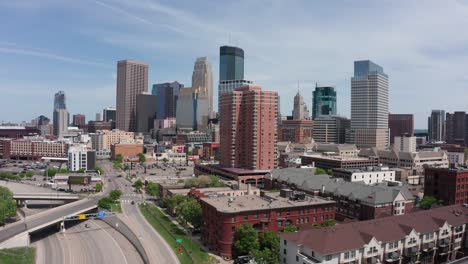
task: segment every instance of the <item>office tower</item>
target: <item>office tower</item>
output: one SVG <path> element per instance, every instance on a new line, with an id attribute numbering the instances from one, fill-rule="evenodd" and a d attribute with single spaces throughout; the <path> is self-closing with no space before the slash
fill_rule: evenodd
<path id="1" fill-rule="evenodd" d="M 157 113 L 156 115 L 157 119 L 161 119 L 172 118 L 176 117 L 177 108 L 177 104 L 179 96 L 179 90 L 185 86 L 176 81 L 170 82 L 158 84 L 154 84 L 152 88 L 152 95 L 157 95 Z"/>
<path id="2" fill-rule="evenodd" d="M 395 135 L 393 148 L 398 151 L 405 152 L 416 152 L 416 137 L 408 135 L 410 134 L 405 134 L 400 136 L 396 136 Z"/>
<path id="3" fill-rule="evenodd" d="M 237 47 L 229 46 L 220 46 L 220 68 L 219 79 L 220 81 L 227 80 L 244 80 L 244 53 L 243 49 Z"/>
<path id="4" fill-rule="evenodd" d="M 116 127 L 121 130 L 133 132 L 136 131 L 136 96 L 144 92 L 147 92 L 148 86 L 148 65 L 144 63 L 131 60 L 125 60 L 117 62 L 117 86 L 116 109 Z"/>
<path id="5" fill-rule="evenodd" d="M 337 115 L 337 105 L 336 101 L 337 99 L 336 95 L 335 86 L 330 84 L 316 84 L 315 91 L 313 91 L 312 119 L 314 119 L 320 116 L 325 115 Z"/>
<path id="6" fill-rule="evenodd" d="M 103 121 L 108 122 L 115 121 L 116 119 L 116 109 L 112 107 L 108 107 L 103 109 Z"/>
<path id="7" fill-rule="evenodd" d="M 78 127 L 86 125 L 85 116 L 85 115 L 80 114 L 77 114 L 73 115 L 73 122 L 72 120 L 73 126 L 77 126 Z"/>
<path id="8" fill-rule="evenodd" d="M 363 61 L 354 61 L 354 77 L 351 78 L 351 122 L 350 137 L 351 143 L 355 144 L 359 148 L 377 147 L 379 149 L 383 149 L 387 148 L 389 143 L 388 124 L 388 110 L 389 106 L 388 91 L 388 77 L 384 72 L 382 67 L 368 60 Z"/>
<path id="9" fill-rule="evenodd" d="M 326 115 L 317 117 L 314 121 L 313 132 L 313 137 L 315 142 L 324 143 L 328 143 L 341 144 L 345 143 L 346 135 L 346 130 L 350 129 L 350 125 L 351 121 L 345 117 L 328 115 Z"/>
<path id="10" fill-rule="evenodd" d="M 192 76 L 192 84 L 193 92 L 195 93 L 194 97 L 196 105 L 195 110 L 196 108 L 195 119 L 196 117 L 195 126 L 196 124 L 195 130 L 206 132 L 208 127 L 208 119 L 212 116 L 213 108 L 213 81 L 211 64 L 209 60 L 205 57 L 201 57 L 196 59 Z"/>
<path id="11" fill-rule="evenodd" d="M 223 167 L 232 167 L 253 170 L 272 170 L 275 166 L 275 160 L 277 137 L 276 131 L 277 131 L 276 117 L 277 113 L 277 92 L 271 91 L 262 91 L 261 86 L 244 86 L 222 95 L 220 103 L 221 117 L 222 121 L 220 125 L 220 142 L 221 160 L 220 165 Z"/>
<path id="12" fill-rule="evenodd" d="M 157 105 L 157 96 L 148 94 L 138 94 L 137 97 L 137 110 L 136 114 L 137 124 L 137 132 L 146 133 L 150 132 L 150 131 L 154 126 L 154 121 L 156 117 Z"/>
<path id="13" fill-rule="evenodd" d="M 50 123 L 50 119 L 43 115 L 42 115 L 38 117 L 37 120 L 37 126 L 39 127 L 44 125 L 48 125 Z"/>
<path id="14" fill-rule="evenodd" d="M 428 139 L 430 142 L 434 142 L 445 141 L 445 111 L 443 110 L 432 110 L 431 115 L 428 119 Z"/>
<path id="15" fill-rule="evenodd" d="M 458 111 L 452 114 L 450 113 L 446 113 L 446 123 L 445 121 L 446 129 L 445 127 L 446 133 L 446 142 L 452 144 L 459 144 L 463 146 L 468 146 L 468 116 L 466 112 Z"/>
<path id="16" fill-rule="evenodd" d="M 96 113 L 95 116 L 95 121 L 102 121 L 102 118 L 101 113 Z"/>
<path id="17" fill-rule="evenodd" d="M 54 135 L 58 137 L 62 136 L 62 135 L 68 131 L 68 115 L 69 115 L 66 109 L 56 109 L 54 112 L 54 117 L 53 115 L 54 123 Z"/>
<path id="18" fill-rule="evenodd" d="M 299 91 L 298 91 L 294 98 L 294 106 L 292 114 L 294 120 L 302 120 L 304 119 L 304 115 L 305 105 L 302 95 L 300 95 Z"/>
<path id="19" fill-rule="evenodd" d="M 414 136 L 414 118 L 413 114 L 393 114 L 389 113 L 388 120 L 388 124 L 390 131 L 390 143 L 393 144 L 394 142 L 394 138 L 397 136 L 404 136 L 402 135 Z"/>
<path id="20" fill-rule="evenodd" d="M 193 129 L 195 125 L 195 111 L 194 106 L 193 90 L 190 86 L 186 88 L 182 88 L 179 90 L 179 94 L 177 107 L 176 122 L 178 129 Z"/>
<path id="21" fill-rule="evenodd" d="M 66 105 L 65 94 L 63 91 L 60 91 L 55 94 L 54 99 L 53 121 L 54 131 L 54 135 L 56 136 L 60 136 L 65 132 L 68 130 L 69 114 L 66 109 Z"/>

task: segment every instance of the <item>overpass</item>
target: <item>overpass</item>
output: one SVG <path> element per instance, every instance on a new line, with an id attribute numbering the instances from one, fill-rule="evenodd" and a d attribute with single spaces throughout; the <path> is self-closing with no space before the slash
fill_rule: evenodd
<path id="1" fill-rule="evenodd" d="M 51 200 L 70 201 L 74 201 L 79 200 L 80 197 L 77 195 L 68 195 L 57 193 L 30 193 L 26 194 L 22 193 L 16 193 L 13 195 L 13 199 L 18 200 L 24 200 L 22 201 L 29 200 Z"/>

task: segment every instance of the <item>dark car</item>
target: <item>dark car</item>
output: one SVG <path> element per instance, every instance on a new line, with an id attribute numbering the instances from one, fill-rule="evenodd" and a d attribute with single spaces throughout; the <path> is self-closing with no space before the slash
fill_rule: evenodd
<path id="1" fill-rule="evenodd" d="M 131 201 L 131 204 L 134 205 L 136 203 L 133 201 Z"/>

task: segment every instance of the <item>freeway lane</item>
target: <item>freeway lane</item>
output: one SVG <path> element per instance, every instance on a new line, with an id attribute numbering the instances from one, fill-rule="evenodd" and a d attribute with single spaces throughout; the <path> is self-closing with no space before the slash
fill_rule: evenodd
<path id="1" fill-rule="evenodd" d="M 69 228 L 65 233 L 56 233 L 34 243 L 37 249 L 36 264 L 90 264 L 101 263 L 124 264 L 139 264 L 143 262 L 133 246 L 125 237 L 103 222 L 98 220 L 89 220 Z M 89 228 L 84 227 L 86 222 L 89 226 Z"/>

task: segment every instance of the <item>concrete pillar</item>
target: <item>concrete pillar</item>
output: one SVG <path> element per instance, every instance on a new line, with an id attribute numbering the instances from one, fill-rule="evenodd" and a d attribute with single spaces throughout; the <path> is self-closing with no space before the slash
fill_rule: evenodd
<path id="1" fill-rule="evenodd" d="M 60 231 L 61 233 L 65 233 L 66 229 L 65 226 L 65 222 L 63 221 L 61 222 L 60 223 Z"/>

